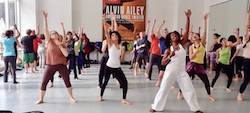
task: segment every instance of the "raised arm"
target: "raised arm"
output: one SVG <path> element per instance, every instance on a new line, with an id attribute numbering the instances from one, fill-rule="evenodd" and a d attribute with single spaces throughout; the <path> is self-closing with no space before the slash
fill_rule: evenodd
<path id="1" fill-rule="evenodd" d="M 50 39 L 50 37 L 48 25 L 48 13 L 44 11 L 43 12 L 44 21 L 45 31 L 45 35 L 48 42 Z"/>
<path id="2" fill-rule="evenodd" d="M 17 25 L 14 25 L 14 26 L 16 33 L 16 37 L 15 35 L 17 47 L 22 47 L 18 39 L 20 37 L 20 33 L 17 27 Z"/>
<path id="3" fill-rule="evenodd" d="M 16 23 L 14 26 L 16 33 L 15 39 L 16 38 L 17 40 L 20 36 L 20 33 L 18 29 Z"/>
<path id="4" fill-rule="evenodd" d="M 37 35 L 40 35 L 40 26 L 38 25 L 36 29 Z"/>
<path id="5" fill-rule="evenodd" d="M 204 29 L 203 33 L 201 37 L 201 42 L 204 44 L 202 45 L 206 45 L 207 35 L 207 26 L 208 14 L 205 14 L 204 19 Z"/>
<path id="6" fill-rule="evenodd" d="M 148 35 L 149 31 L 149 25 L 151 22 L 149 19 L 146 24 L 146 29 L 145 34 Z"/>
<path id="7" fill-rule="evenodd" d="M 161 35 L 160 30 L 162 30 L 163 26 L 164 26 L 166 21 L 164 19 L 163 21 L 160 25 L 156 31 L 156 33 L 155 33 L 158 38 L 160 38 Z"/>
<path id="8" fill-rule="evenodd" d="M 60 23 L 63 31 L 63 37 L 66 37 L 66 33 L 64 25 L 64 23 L 62 22 Z"/>
<path id="9" fill-rule="evenodd" d="M 245 30 L 246 30 L 245 33 L 245 38 L 243 39 L 243 43 L 245 43 L 249 40 L 250 32 L 250 11 L 247 12 L 245 27 L 246 27 Z"/>
<path id="10" fill-rule="evenodd" d="M 154 19 L 152 27 L 150 34 L 151 35 L 153 35 L 155 30 L 156 19 Z M 148 23 L 148 29 L 150 29 L 150 25 Z M 148 35 L 149 35 L 149 34 L 148 33 Z"/>
<path id="11" fill-rule="evenodd" d="M 106 26 L 106 22 L 104 16 L 103 18 L 103 22 L 104 34 L 105 38 L 106 36 L 106 41 L 108 45 L 111 44 L 111 40 L 109 34 L 109 32 Z"/>
<path id="12" fill-rule="evenodd" d="M 116 14 L 115 16 L 112 12 L 111 19 L 111 26 L 114 28 L 111 30 L 115 31 L 118 31 L 118 25 L 116 19 Z"/>
<path id="13" fill-rule="evenodd" d="M 183 35 L 183 37 L 181 43 L 183 45 L 187 42 L 188 38 L 188 36 L 190 28 L 190 18 L 192 13 L 190 9 L 189 8 L 186 12 L 185 10 L 186 20 L 186 24 L 185 31 Z"/>
<path id="14" fill-rule="evenodd" d="M 201 27 L 199 26 L 198 30 L 198 34 L 201 34 Z"/>

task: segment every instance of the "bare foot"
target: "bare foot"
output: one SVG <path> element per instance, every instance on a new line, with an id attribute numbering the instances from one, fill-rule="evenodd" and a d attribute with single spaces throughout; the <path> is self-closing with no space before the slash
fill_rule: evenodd
<path id="1" fill-rule="evenodd" d="M 120 102 L 123 104 L 127 105 L 131 105 L 131 104 L 128 100 L 124 99 Z"/>
<path id="2" fill-rule="evenodd" d="M 156 87 L 160 87 L 160 80 L 157 80 L 156 84 L 155 85 Z"/>
<path id="3" fill-rule="evenodd" d="M 77 103 L 77 100 L 74 98 L 70 98 L 70 103 L 73 103 L 71 104 L 76 103 Z"/>
<path id="4" fill-rule="evenodd" d="M 237 99 L 238 102 L 242 102 L 243 100 L 242 94 L 238 94 Z"/>
<path id="5" fill-rule="evenodd" d="M 183 96 L 181 92 L 178 92 L 177 96 L 177 100 L 182 100 L 183 98 Z"/>
<path id="6" fill-rule="evenodd" d="M 44 103 L 43 100 L 39 99 L 36 103 L 37 104 L 43 104 Z"/>
<path id="7" fill-rule="evenodd" d="M 209 101 L 214 102 L 216 101 L 215 98 L 210 95 L 209 94 L 208 99 Z"/>
<path id="8" fill-rule="evenodd" d="M 99 97 L 98 101 L 100 102 L 104 101 L 103 97 Z"/>
<path id="9" fill-rule="evenodd" d="M 146 78 L 150 77 L 149 76 L 147 72 L 144 73 L 145 77 Z"/>
<path id="10" fill-rule="evenodd" d="M 138 71 L 134 70 L 134 76 L 137 76 L 137 72 Z"/>
<path id="11" fill-rule="evenodd" d="M 53 88 L 54 86 L 55 85 L 51 84 L 50 88 Z"/>
<path id="12" fill-rule="evenodd" d="M 231 93 L 231 89 L 227 88 L 226 89 L 226 93 Z"/>
<path id="13" fill-rule="evenodd" d="M 150 108 L 149 112 L 154 113 L 152 112 L 157 112 L 157 111 L 151 108 Z"/>

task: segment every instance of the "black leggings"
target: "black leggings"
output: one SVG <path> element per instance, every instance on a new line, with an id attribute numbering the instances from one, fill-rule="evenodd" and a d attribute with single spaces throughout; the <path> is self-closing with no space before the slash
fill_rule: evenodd
<path id="1" fill-rule="evenodd" d="M 158 67 L 158 72 L 159 72 L 161 64 L 161 56 L 156 55 L 152 54 L 150 56 L 148 68 L 148 79 L 151 80 L 152 75 L 152 71 L 153 65 L 157 65 Z"/>
<path id="2" fill-rule="evenodd" d="M 202 73 L 195 71 L 195 68 L 197 67 L 193 67 L 193 70 L 189 71 L 188 73 L 190 77 L 194 77 L 196 75 L 201 79 L 204 84 L 208 95 L 210 95 L 211 94 L 210 89 L 210 85 L 208 77 L 206 73 Z M 204 65 L 202 64 L 201 64 L 199 65 Z"/>
<path id="3" fill-rule="evenodd" d="M 106 55 L 102 57 L 100 64 L 99 77 L 99 84 L 98 84 L 101 88 L 103 81 L 103 77 L 105 76 L 105 72 L 104 74 L 105 70 L 106 64 L 108 60 L 109 57 Z"/>
<path id="4" fill-rule="evenodd" d="M 243 67 L 244 73 L 244 82 L 241 84 L 240 91 L 241 94 L 244 93 L 245 90 L 250 81 L 250 59 L 245 59 L 243 63 L 243 65 L 244 69 Z"/>
<path id="5" fill-rule="evenodd" d="M 116 79 L 117 79 L 120 84 L 120 85 L 123 90 L 123 99 L 127 99 L 126 98 L 128 87 L 128 83 L 126 77 L 123 72 L 121 68 L 111 68 L 107 66 L 106 65 L 105 70 L 104 82 L 101 87 L 101 92 L 100 96 L 102 97 L 104 93 L 106 87 L 109 81 L 111 73 Z"/>
<path id="6" fill-rule="evenodd" d="M 235 58 L 236 70 L 236 75 L 237 73 L 239 77 L 242 77 L 241 71 L 243 70 L 243 64 L 244 58 L 240 56 L 238 56 Z"/>
<path id="7" fill-rule="evenodd" d="M 233 76 L 234 75 L 233 70 L 232 71 L 230 65 L 226 65 L 219 63 L 218 65 L 217 63 L 216 69 L 216 73 L 214 79 L 213 79 L 211 87 L 215 87 L 214 86 L 217 80 L 220 75 L 221 70 L 222 68 L 228 77 L 227 89 L 228 88 L 229 88 L 232 82 Z"/>
<path id="8" fill-rule="evenodd" d="M 75 79 L 78 78 L 77 74 L 76 63 L 76 59 L 75 55 L 70 54 L 68 57 L 69 61 L 69 69 L 68 67 L 69 71 L 69 75 L 71 72 L 72 69 L 74 72 L 74 77 Z"/>
<path id="9" fill-rule="evenodd" d="M 5 67 L 4 72 L 4 82 L 8 82 L 8 73 L 9 69 L 7 68 L 9 68 L 9 64 L 10 62 L 11 66 L 13 73 L 12 72 L 13 76 L 13 82 L 16 82 L 16 56 L 8 56 L 4 57 L 4 63 Z"/>
<path id="10" fill-rule="evenodd" d="M 84 59 L 85 67 L 90 67 L 90 53 L 84 53 Z"/>

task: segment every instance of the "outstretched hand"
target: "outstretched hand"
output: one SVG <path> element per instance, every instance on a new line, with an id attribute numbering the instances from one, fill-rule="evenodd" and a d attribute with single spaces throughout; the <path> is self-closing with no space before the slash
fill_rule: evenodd
<path id="1" fill-rule="evenodd" d="M 17 29 L 17 25 L 15 24 L 13 25 L 15 29 Z"/>
<path id="2" fill-rule="evenodd" d="M 154 19 L 154 23 L 156 23 L 156 19 Z"/>
<path id="3" fill-rule="evenodd" d="M 190 18 L 192 13 L 190 9 L 189 8 L 186 12 L 185 10 L 185 15 Z"/>
<path id="4" fill-rule="evenodd" d="M 44 11 L 43 10 L 43 15 L 46 19 L 48 17 L 48 13 Z"/>
<path id="5" fill-rule="evenodd" d="M 207 12 L 204 16 L 204 20 L 207 20 L 208 18 L 208 14 Z"/>
<path id="6" fill-rule="evenodd" d="M 162 23 L 165 24 L 166 22 L 164 19 Z"/>
<path id="7" fill-rule="evenodd" d="M 112 21 L 113 20 L 116 20 L 116 17 L 114 13 L 112 11 L 111 16 Z"/>
<path id="8" fill-rule="evenodd" d="M 63 22 L 59 23 L 62 25 L 60 26 L 64 26 L 64 23 Z"/>
<path id="9" fill-rule="evenodd" d="M 149 21 L 148 19 L 148 24 L 151 23 L 150 19 Z"/>
<path id="10" fill-rule="evenodd" d="M 240 32 L 240 28 L 236 28 L 235 33 L 236 36 L 239 36 Z"/>

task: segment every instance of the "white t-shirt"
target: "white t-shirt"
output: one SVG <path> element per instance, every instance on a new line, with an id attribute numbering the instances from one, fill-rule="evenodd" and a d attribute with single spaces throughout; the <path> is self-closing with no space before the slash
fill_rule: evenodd
<path id="1" fill-rule="evenodd" d="M 235 56 L 243 56 L 243 47 L 244 45 L 243 44 L 238 44 L 240 45 L 237 45 L 236 49 L 240 52 Z"/>
<path id="2" fill-rule="evenodd" d="M 120 59 L 121 53 L 121 49 L 118 49 L 114 44 L 109 48 L 108 49 L 109 53 L 107 54 L 109 54 L 109 58 L 106 64 L 108 67 L 113 68 L 120 68 L 121 66 L 120 61 L 121 63 Z"/>

